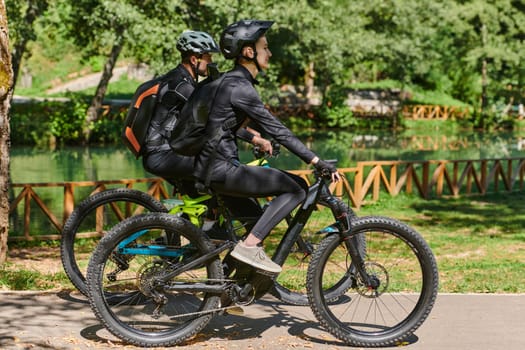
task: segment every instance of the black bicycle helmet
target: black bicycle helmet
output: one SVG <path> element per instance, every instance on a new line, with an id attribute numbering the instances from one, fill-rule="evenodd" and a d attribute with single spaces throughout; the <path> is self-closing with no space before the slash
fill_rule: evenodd
<path id="1" fill-rule="evenodd" d="M 273 21 L 252 20 L 241 20 L 230 25 L 222 32 L 220 40 L 220 49 L 226 59 L 230 59 L 238 57 L 241 53 L 241 49 L 246 45 L 255 43 L 273 24 Z"/>
<path id="2" fill-rule="evenodd" d="M 179 38 L 176 46 L 179 51 L 183 53 L 191 53 L 198 54 L 211 53 L 215 53 L 219 52 L 219 48 L 214 40 L 209 34 L 205 32 L 195 31 L 188 30 L 183 32 Z"/>

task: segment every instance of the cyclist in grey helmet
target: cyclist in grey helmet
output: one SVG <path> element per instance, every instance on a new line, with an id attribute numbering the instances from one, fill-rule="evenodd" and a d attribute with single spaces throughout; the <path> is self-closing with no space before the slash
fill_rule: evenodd
<path id="1" fill-rule="evenodd" d="M 210 136 L 218 128 L 224 128 L 225 121 L 235 120 L 225 131 L 218 144 L 209 142 L 205 144 L 202 150 L 195 158 L 195 176 L 201 180 L 209 176 L 210 188 L 219 194 L 240 197 L 274 197 L 246 238 L 235 246 L 231 256 L 256 268 L 278 274 L 282 268 L 267 256 L 261 244 L 273 228 L 304 200 L 308 190 L 306 182 L 298 176 L 275 168 L 251 167 L 240 162 L 236 135 L 238 130 L 248 123 L 253 123 L 257 129 L 263 131 L 300 158 L 306 163 L 330 172 L 333 181 L 339 181 L 340 177 L 335 166 L 322 160 L 310 150 L 287 128 L 266 109 L 254 87 L 257 75 L 268 68 L 271 54 L 265 34 L 274 22 L 255 20 L 242 20 L 228 26 L 221 35 L 220 45 L 224 58 L 235 60 L 235 66 L 231 71 L 227 72 L 208 112 L 207 132 Z M 270 144 L 265 150 L 271 153 L 272 149 Z"/>
<path id="2" fill-rule="evenodd" d="M 188 30 L 182 33 L 179 38 L 176 46 L 181 55 L 181 62 L 176 67 L 164 75 L 167 85 L 159 94 L 159 101 L 148 130 L 146 145 L 146 151 L 143 157 L 143 166 L 150 173 L 162 177 L 171 182 L 178 183 L 179 191 L 189 193 L 193 190 L 193 180 L 191 174 L 193 167 L 193 157 L 182 156 L 173 152 L 169 147 L 168 138 L 181 109 L 196 87 L 199 75 L 204 76 L 208 74 L 206 66 L 212 62 L 212 54 L 219 52 L 217 44 L 208 33 Z"/>

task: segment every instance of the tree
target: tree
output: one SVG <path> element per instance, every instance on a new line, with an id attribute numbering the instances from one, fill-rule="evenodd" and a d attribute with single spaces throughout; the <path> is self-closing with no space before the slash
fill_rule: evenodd
<path id="1" fill-rule="evenodd" d="M 48 0 L 28 0 L 25 4 L 21 1 L 17 0 L 6 0 L 7 7 L 11 21 L 12 34 L 12 38 L 11 42 L 12 46 L 12 54 L 13 86 L 16 86 L 17 81 L 19 74 L 22 59 L 26 53 L 28 42 L 36 39 L 34 24 L 35 20 L 45 12 L 48 6 Z"/>
<path id="2" fill-rule="evenodd" d="M 5 262 L 7 255 L 7 241 L 9 229 L 9 196 L 8 192 L 9 180 L 9 163 L 10 159 L 9 155 L 10 147 L 10 125 L 9 114 L 10 102 L 13 91 L 13 73 L 11 63 L 11 57 L 9 49 L 9 36 L 8 25 L 5 2 L 4 0 L 0 0 L 0 264 Z"/>
<path id="3" fill-rule="evenodd" d="M 176 38 L 181 30 L 181 23 L 174 9 L 179 2 L 174 0 L 158 1 L 120 0 L 116 1 L 102 0 L 62 0 L 63 16 L 64 22 L 68 27 L 68 33 L 78 48 L 82 50 L 85 57 L 102 56 L 106 58 L 101 78 L 91 103 L 88 109 L 83 132 L 85 142 L 89 142 L 92 126 L 99 119 L 102 103 L 114 68 L 122 52 L 125 52 L 127 57 L 135 57 L 141 62 L 147 62 L 151 60 L 157 63 L 160 59 L 164 64 L 178 60 L 178 54 L 174 56 Z"/>
<path id="4" fill-rule="evenodd" d="M 476 83 L 475 95 L 471 96 L 461 96 L 464 100 L 468 99 L 471 104 L 477 107 L 480 117 L 479 126 L 484 128 L 489 113 L 488 106 L 497 103 L 499 92 L 505 89 L 508 84 L 519 84 L 519 77 L 523 62 L 525 30 L 524 17 L 523 13 L 525 9 L 521 1 L 509 0 L 469 0 L 465 1 L 457 1 L 451 16 L 454 40 L 451 45 L 456 49 L 453 71 L 461 70 Z"/>

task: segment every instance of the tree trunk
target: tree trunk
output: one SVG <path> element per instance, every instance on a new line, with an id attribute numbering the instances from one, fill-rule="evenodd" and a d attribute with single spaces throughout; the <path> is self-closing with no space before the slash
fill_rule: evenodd
<path id="1" fill-rule="evenodd" d="M 6 12 L 5 1 L 0 0 L 0 264 L 3 264 L 7 258 L 7 241 L 9 229 L 9 182 L 10 140 L 10 127 L 9 112 L 10 102 L 13 91 L 13 75 L 9 45 L 8 25 Z"/>
<path id="2" fill-rule="evenodd" d="M 33 1 L 29 0 L 28 5 L 23 24 L 23 28 L 19 31 L 24 34 L 20 36 L 13 46 L 11 58 L 13 74 L 13 87 L 16 86 L 22 59 L 26 50 L 27 44 L 35 36 L 34 31 L 33 24 L 36 19 L 44 13 L 48 6 L 48 1 L 40 0 Z"/>
<path id="3" fill-rule="evenodd" d="M 87 114 L 83 132 L 84 139 L 84 143 L 88 144 L 91 134 L 92 126 L 99 118 L 103 100 L 106 93 L 109 82 L 112 76 L 112 72 L 114 68 L 123 46 L 123 38 L 122 33 L 118 33 L 118 37 L 104 66 L 102 75 L 91 103 L 87 111 Z"/>
<path id="4" fill-rule="evenodd" d="M 482 60 L 481 75 L 481 95 L 480 99 L 481 119 L 481 128 L 485 128 L 487 116 L 488 98 L 487 93 L 488 87 L 487 64 L 488 66 L 487 60 L 485 54 Z M 487 32 L 485 24 L 482 24 L 481 32 L 483 49 L 485 49 L 487 40 Z"/>
<path id="5" fill-rule="evenodd" d="M 315 71 L 314 62 L 310 62 L 305 72 L 304 79 L 305 90 L 304 91 L 304 95 L 307 99 L 307 100 L 309 104 L 311 100 L 314 95 L 315 79 Z"/>

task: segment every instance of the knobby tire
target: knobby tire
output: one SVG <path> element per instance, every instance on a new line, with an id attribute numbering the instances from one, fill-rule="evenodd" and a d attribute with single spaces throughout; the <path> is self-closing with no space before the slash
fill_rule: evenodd
<path id="1" fill-rule="evenodd" d="M 148 211 L 153 212 L 167 212 L 165 206 L 159 201 L 147 193 L 137 190 L 125 188 L 117 188 L 103 191 L 92 195 L 83 200 L 74 210 L 65 222 L 62 232 L 60 251 L 62 264 L 67 276 L 74 286 L 83 294 L 87 296 L 87 289 L 85 275 L 85 268 L 80 269 L 75 250 L 75 245 L 78 244 L 77 237 L 78 231 L 83 227 L 83 223 L 90 219 L 97 209 L 111 203 L 123 202 L 136 205 L 138 208 L 142 207 Z M 108 228 L 104 227 L 103 236 Z"/>
<path id="2" fill-rule="evenodd" d="M 185 219 L 164 213 L 151 213 L 132 217 L 116 225 L 101 241 L 93 253 L 88 266 L 87 281 L 89 288 L 89 302 L 97 318 L 111 333 L 127 343 L 142 347 L 165 347 L 177 345 L 193 337 L 205 327 L 219 308 L 220 294 L 194 291 L 190 288 L 177 291 L 168 287 L 204 285 L 211 285 L 223 282 L 222 264 L 219 257 L 215 256 L 190 270 L 177 274 L 167 282 L 161 281 L 168 271 L 175 271 L 215 248 L 198 228 Z M 121 248 L 125 241 L 131 249 L 150 246 L 156 254 L 121 254 L 117 247 Z M 177 237 L 178 244 L 170 244 L 169 236 Z M 138 232 L 142 235 L 130 241 L 129 236 Z M 165 304 L 160 305 L 157 301 L 159 296 L 165 298 Z M 116 263 L 117 260 L 126 262 L 120 265 Z"/>
<path id="3" fill-rule="evenodd" d="M 411 335 L 427 318 L 435 302 L 438 289 L 438 273 L 436 261 L 430 248 L 420 234 L 406 225 L 391 218 L 379 217 L 362 217 L 353 222 L 352 233 L 363 235 L 366 242 L 365 263 L 367 273 L 375 280 L 380 282 L 378 288 L 370 288 L 357 274 L 348 251 L 347 243 L 336 233 L 324 239 L 314 254 L 308 272 L 307 283 L 308 295 L 313 313 L 322 325 L 334 336 L 350 345 L 360 347 L 386 347 L 398 344 Z M 347 274 L 353 275 L 355 285 L 337 300 L 328 300 L 323 291 Z M 338 260 L 338 265 L 331 264 Z"/>

